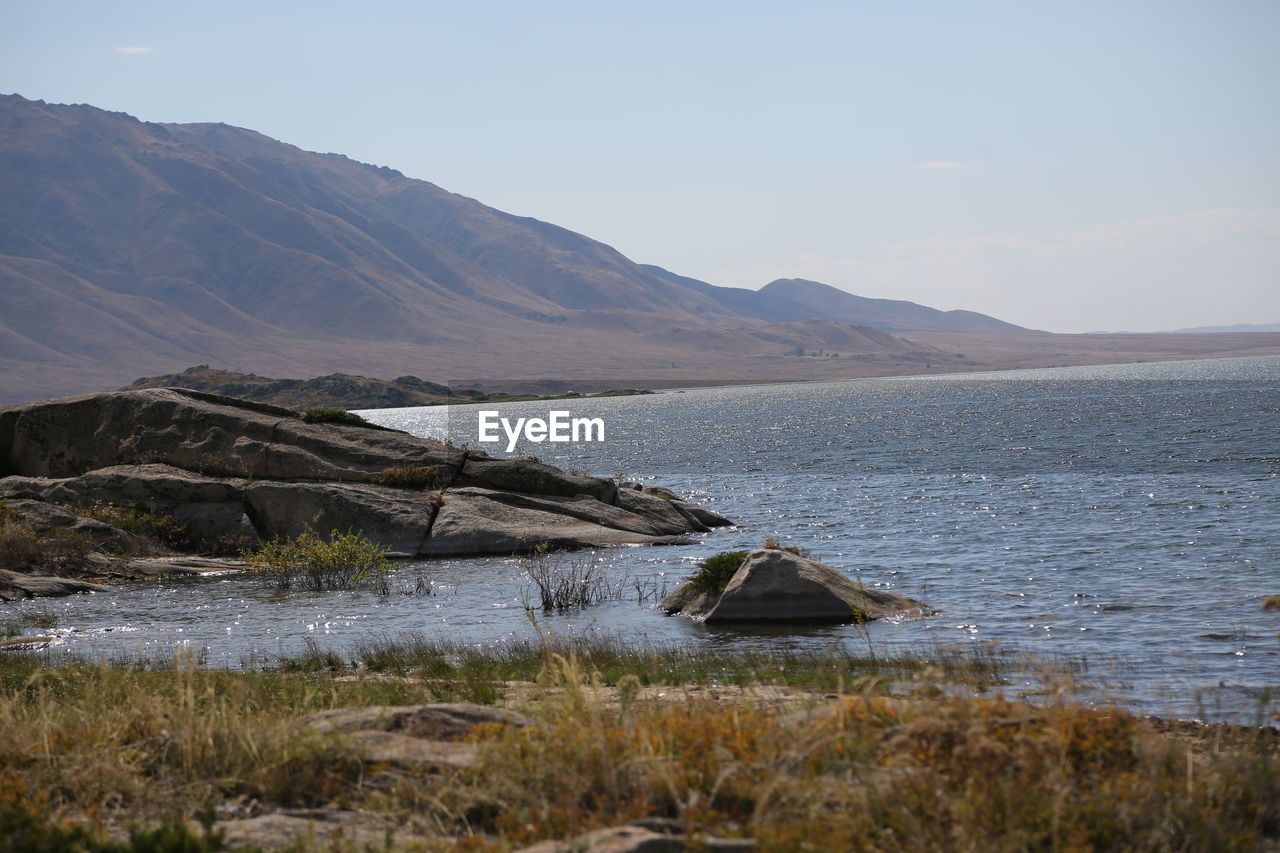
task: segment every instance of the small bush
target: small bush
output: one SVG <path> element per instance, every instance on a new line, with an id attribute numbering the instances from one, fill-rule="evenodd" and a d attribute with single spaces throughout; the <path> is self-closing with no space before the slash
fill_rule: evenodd
<path id="1" fill-rule="evenodd" d="M 698 592 L 714 595 L 720 594 L 743 563 L 749 552 L 744 550 L 742 551 L 723 552 L 698 562 L 699 570 L 688 580 Z"/>
<path id="2" fill-rule="evenodd" d="M 416 465 L 406 465 L 387 468 L 375 477 L 375 482 L 381 485 L 400 488 L 435 489 L 442 485 L 443 479 L 438 468 L 434 467 L 424 467 Z"/>
<path id="3" fill-rule="evenodd" d="M 359 415 L 342 409 L 331 407 L 314 407 L 304 411 L 297 417 L 305 423 L 313 424 L 322 423 L 331 423 L 355 425 L 368 425 L 368 421 Z"/>
<path id="4" fill-rule="evenodd" d="M 317 591 L 353 589 L 362 587 L 371 588 L 384 595 L 390 591 L 387 573 L 390 563 L 381 547 L 360 532 L 332 533 L 326 538 L 309 525 L 304 532 L 289 540 L 274 540 L 245 553 L 245 559 L 254 571 L 272 573 L 281 588 L 288 589 L 296 586 Z"/>

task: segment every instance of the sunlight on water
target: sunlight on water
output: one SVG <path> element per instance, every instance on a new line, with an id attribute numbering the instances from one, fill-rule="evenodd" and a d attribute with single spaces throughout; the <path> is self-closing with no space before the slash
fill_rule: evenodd
<path id="1" fill-rule="evenodd" d="M 740 526 L 703 535 L 689 547 L 610 549 L 599 554 L 614 577 L 625 578 L 623 599 L 571 614 L 540 614 L 542 627 L 563 634 L 589 633 L 732 648 L 828 648 L 834 643 L 866 643 L 850 628 L 761 632 L 718 630 L 656 612 L 653 601 L 713 552 L 758 546 L 767 535 L 798 544 L 850 576 L 921 599 L 941 611 L 934 617 L 874 625 L 871 639 L 880 648 L 993 643 L 1047 657 L 1083 658 L 1117 697 L 1153 712 L 1250 718 L 1268 688 L 1280 685 L 1280 618 L 1261 610 L 1261 598 L 1280 589 L 1280 357 L 935 377 L 696 389 L 634 397 L 363 412 L 371 420 L 422 435 L 474 443 L 475 411 L 495 408 L 510 416 L 543 416 L 552 407 L 606 419 L 603 444 L 522 445 L 517 451 L 559 466 L 663 484 L 736 520 Z M 57 613 L 59 646 L 89 653 L 163 656 L 178 648 L 194 649 L 215 665 L 248 666 L 299 650 L 307 637 L 343 651 L 373 636 L 413 630 L 482 645 L 533 634 L 524 604 L 531 594 L 520 562 L 510 557 L 413 562 L 396 566 L 392 594 L 279 592 L 252 575 L 165 581 L 22 607 Z"/>

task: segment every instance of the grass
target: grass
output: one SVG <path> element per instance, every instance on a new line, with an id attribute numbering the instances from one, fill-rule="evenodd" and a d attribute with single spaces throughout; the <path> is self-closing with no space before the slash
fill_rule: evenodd
<path id="1" fill-rule="evenodd" d="M 375 482 L 381 485 L 400 488 L 415 489 L 437 489 L 446 482 L 437 467 L 424 467 L 416 465 L 405 465 L 387 468 L 375 477 Z"/>
<path id="2" fill-rule="evenodd" d="M 563 611 L 578 609 L 621 598 L 627 578 L 612 580 L 600 562 L 598 552 L 594 550 L 576 553 L 560 552 L 549 552 L 545 543 L 535 546 L 533 556 L 519 560 L 537 592 L 542 611 Z M 526 588 L 524 595 L 526 608 L 532 606 L 532 597 Z"/>
<path id="3" fill-rule="evenodd" d="M 160 542 L 173 548 L 190 549 L 196 546 L 195 538 L 186 525 L 169 515 L 151 512 L 139 505 L 124 507 L 99 502 L 91 507 L 77 510 L 80 514 L 103 522 L 125 532 Z"/>
<path id="4" fill-rule="evenodd" d="M 750 686 L 763 684 L 829 691 L 872 685 L 913 687 L 937 683 L 962 684 L 973 690 L 985 690 L 1002 682 L 1003 674 L 1018 663 L 987 649 L 963 653 L 939 647 L 920 652 L 873 656 L 854 654 L 840 647 L 824 653 L 790 651 L 709 653 L 682 644 L 646 644 L 599 637 L 566 639 L 548 635 L 536 641 L 513 641 L 482 649 L 410 633 L 368 640 L 355 646 L 353 663 L 366 671 L 416 677 L 503 681 L 537 681 L 542 678 L 550 655 L 576 659 L 598 685 L 616 686 L 629 677 L 644 685 Z"/>
<path id="5" fill-rule="evenodd" d="M 0 525 L 0 568 L 28 574 L 61 576 L 78 574 L 87 566 L 87 559 L 93 548 L 93 543 L 88 537 L 69 531 L 54 529 L 38 531 L 15 524 Z"/>
<path id="6" fill-rule="evenodd" d="M 1009 661 L 958 656 L 863 660 L 849 655 L 730 654 L 547 636 L 486 651 L 417 637 L 386 638 L 355 649 L 350 662 L 314 646 L 269 672 L 202 670 L 188 658 L 150 667 L 56 661 L 29 654 L 0 658 L 0 831 L 42 832 L 57 841 L 77 832 L 80 846 L 7 848 L 81 850 L 130 824 L 155 833 L 214 804 L 240 798 L 270 810 L 283 807 L 354 808 L 420 834 L 427 849 L 504 850 L 642 818 L 666 818 L 689 830 L 757 839 L 761 850 L 1259 849 L 1280 838 L 1280 739 L 1267 730 L 1232 729 L 1174 737 L 1122 711 L 1081 707 L 1058 695 L 1031 706 L 987 689 Z M 471 769 L 425 774 L 370 767 L 342 737 L 320 737 L 293 724 L 302 715 L 329 708 L 463 700 L 512 704 L 541 722 L 529 730 L 483 727 L 473 733 L 480 761 Z M 188 846 L 120 849 L 218 849 L 189 830 Z M 360 849 L 352 839 L 319 849 Z"/>
<path id="7" fill-rule="evenodd" d="M 60 621 L 57 614 L 45 609 L 35 610 L 11 608 L 10 613 L 0 618 L 0 639 L 15 637 L 21 635 L 26 629 L 34 629 L 47 630 L 56 627 Z"/>
<path id="8" fill-rule="evenodd" d="M 253 571 L 272 575 L 281 589 L 299 587 L 316 591 L 370 588 L 382 594 L 389 594 L 388 570 L 391 565 L 382 548 L 362 533 L 353 531 L 342 533 L 335 531 L 325 536 L 309 525 L 302 533 L 289 539 L 276 539 L 244 553 L 245 560 Z"/>
<path id="9" fill-rule="evenodd" d="M 369 426 L 369 422 L 361 416 L 343 409 L 331 407 L 313 407 L 305 410 L 298 415 L 299 419 L 305 423 L 312 424 L 321 424 L 328 423 Z"/>
<path id="10" fill-rule="evenodd" d="M 698 569 L 687 581 L 697 592 L 712 595 L 720 595 L 745 560 L 749 552 L 744 550 L 742 551 L 722 552 L 698 562 Z"/>

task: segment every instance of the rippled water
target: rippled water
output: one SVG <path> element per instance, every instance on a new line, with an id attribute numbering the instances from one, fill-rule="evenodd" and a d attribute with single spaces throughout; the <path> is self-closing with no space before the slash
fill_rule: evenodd
<path id="1" fill-rule="evenodd" d="M 505 417 L 546 416 L 551 407 L 606 419 L 606 443 L 570 445 L 526 444 L 517 450 L 563 467 L 662 483 L 738 521 L 738 527 L 703 535 L 693 547 L 612 549 L 598 555 L 615 578 L 627 577 L 625 598 L 572 614 L 544 616 L 543 625 L 564 634 L 585 632 L 731 648 L 830 648 L 834 643 L 866 644 L 852 627 L 793 632 L 717 631 L 683 618 L 666 618 L 637 595 L 677 583 L 699 559 L 717 551 L 757 546 L 768 535 L 794 542 L 851 576 L 919 598 L 941 611 L 933 617 L 872 626 L 876 649 L 990 643 L 1047 658 L 1083 659 L 1115 698 L 1155 712 L 1252 720 L 1280 680 L 1280 616 L 1261 611 L 1262 597 L 1280 590 L 1280 356 L 955 376 L 696 389 L 640 397 L 364 412 L 381 424 L 474 442 L 476 410 L 498 408 Z M 56 612 L 65 649 L 161 656 L 183 646 L 199 650 L 211 664 L 237 666 L 299 651 L 307 637 L 340 651 L 373 637 L 410 630 L 484 645 L 533 634 L 522 605 L 528 585 L 520 564 L 509 557 L 407 563 L 396 568 L 396 594 L 277 592 L 256 577 L 236 576 L 166 581 L 21 607 Z M 411 594 L 421 577 L 432 582 L 434 596 Z"/>

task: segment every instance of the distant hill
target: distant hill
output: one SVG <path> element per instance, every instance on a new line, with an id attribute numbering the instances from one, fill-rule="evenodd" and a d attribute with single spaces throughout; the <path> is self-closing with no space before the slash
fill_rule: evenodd
<path id="1" fill-rule="evenodd" d="M 431 405 L 461 401 L 448 387 L 407 376 L 388 381 L 352 375 L 336 374 L 310 379 L 276 379 L 212 368 L 207 365 L 200 365 L 175 374 L 138 379 L 122 390 L 145 388 L 177 387 L 272 404 L 300 410 L 317 406 L 328 406 L 350 409 L 405 407 Z"/>
<path id="2" fill-rule="evenodd" d="M 775 301 L 781 300 L 798 306 L 810 316 L 892 330 L 922 330 L 956 332 L 981 332 L 1001 334 L 1029 331 L 1024 328 L 976 312 L 960 310 L 943 311 L 907 301 L 861 297 L 822 283 L 801 279 L 778 279 L 768 284 L 759 291 L 761 295 Z"/>
<path id="3" fill-rule="evenodd" d="M 507 214 L 389 168 L 302 150 L 252 131 L 220 124 L 157 124 L 84 105 L 54 105 L 7 94 L 0 103 L 0 404 L 118 387 L 141 375 L 172 375 L 196 363 L 240 373 L 285 376 L 419 376 L 438 385 L 499 384 L 615 387 L 896 374 L 918 371 L 1015 364 L 1020 351 L 1055 363 L 1081 344 L 1011 343 L 1033 333 L 976 312 L 937 310 L 905 301 L 863 298 L 816 282 L 781 278 L 758 291 L 721 287 L 632 261 L 603 243 L 539 220 Z M 1001 335 L 1002 343 L 986 347 L 972 335 Z M 1088 358 L 1096 360 L 1110 344 L 1089 347 Z"/>
<path id="4" fill-rule="evenodd" d="M 624 396 L 651 392 L 634 389 L 589 389 L 590 395 L 571 389 L 571 382 L 547 380 L 502 388 L 452 388 L 409 376 L 386 380 L 346 374 L 335 374 L 309 379 L 277 379 L 212 368 L 207 365 L 199 365 L 175 374 L 138 379 L 122 390 L 177 387 L 303 410 L 318 406 L 352 409 L 392 408 L 502 401 L 514 399 L 595 396 Z"/>
<path id="5" fill-rule="evenodd" d="M 1262 324 L 1245 324 L 1241 323 L 1227 326 L 1207 326 L 1178 329 L 1173 333 L 1209 333 L 1213 334 L 1222 333 L 1242 334 L 1247 333 L 1269 333 L 1280 332 L 1280 323 Z"/>

